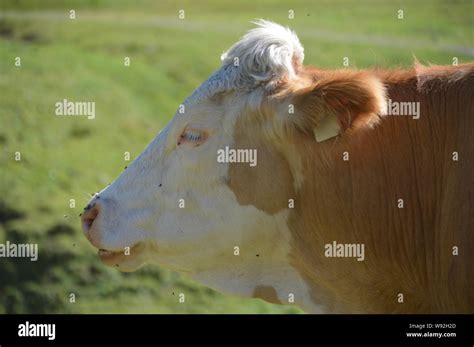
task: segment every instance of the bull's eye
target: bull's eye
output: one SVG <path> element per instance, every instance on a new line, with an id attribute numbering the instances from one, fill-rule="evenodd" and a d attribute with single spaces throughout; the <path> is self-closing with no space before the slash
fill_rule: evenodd
<path id="1" fill-rule="evenodd" d="M 186 128 L 182 133 L 179 138 L 178 141 L 178 145 L 180 145 L 187 144 L 195 147 L 200 145 L 206 141 L 208 135 L 207 132 L 201 129 L 193 128 Z"/>
<path id="2" fill-rule="evenodd" d="M 200 133 L 189 130 L 190 131 L 186 131 L 188 132 L 183 133 L 182 138 L 183 136 L 186 140 L 196 142 L 200 140 L 202 136 L 201 135 Z"/>

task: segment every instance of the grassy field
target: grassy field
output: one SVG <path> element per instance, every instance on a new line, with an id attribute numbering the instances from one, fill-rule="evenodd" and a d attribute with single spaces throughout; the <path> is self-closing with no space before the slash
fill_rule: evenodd
<path id="1" fill-rule="evenodd" d="M 220 54 L 251 27 L 250 21 L 260 17 L 288 25 L 297 31 L 305 48 L 305 63 L 331 68 L 341 68 L 344 57 L 349 57 L 350 67 L 362 68 L 370 66 L 394 67 L 412 65 L 415 55 L 420 61 L 438 64 L 452 64 L 454 56 L 461 62 L 472 61 L 474 54 L 474 1 L 380 1 L 370 0 L 348 1 L 111 1 L 1 1 L 0 12 L 0 241 L 39 243 L 39 261 L 0 258 L 0 313 L 36 313 L 69 312 L 92 313 L 300 313 L 295 307 L 271 305 L 257 299 L 244 299 L 222 295 L 169 271 L 156 267 L 146 267 L 136 273 L 122 274 L 101 264 L 92 248 L 82 235 L 78 215 L 91 194 L 111 182 L 128 163 L 124 159 L 124 152 L 130 152 L 133 160 L 169 120 L 182 100 L 218 67 Z M 55 116 L 54 104 L 64 99 L 96 102 L 96 118 Z M 186 293 L 186 303 L 178 303 L 178 293 Z M 74 20 L 68 19 L 71 8 L 77 12 Z M 124 57 L 130 57 L 131 66 L 124 66 Z M 76 294 L 76 303 L 70 303 L 70 293 Z M 184 10 L 185 19 L 178 19 L 179 10 Z M 15 66 L 15 57 L 21 57 L 21 66 Z M 15 161 L 15 152 L 20 152 L 21 160 Z M 70 199 L 75 199 L 75 208 L 70 207 Z M 289 11 L 294 11 L 294 19 L 288 18 Z M 398 18 L 399 10 L 403 10 L 403 19 Z"/>

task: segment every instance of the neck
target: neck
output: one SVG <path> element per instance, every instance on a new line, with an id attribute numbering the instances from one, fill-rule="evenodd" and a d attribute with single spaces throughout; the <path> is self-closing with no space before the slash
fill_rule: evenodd
<path id="1" fill-rule="evenodd" d="M 292 265 L 289 257 L 290 249 L 290 235 L 287 225 L 288 211 L 283 211 L 274 216 L 273 223 L 263 225 L 257 230 L 242 234 L 242 241 L 238 253 L 226 252 L 225 255 L 221 254 L 218 262 L 214 261 L 210 264 L 200 263 L 203 265 L 194 271 L 194 279 L 216 290 L 239 296 L 259 298 L 271 303 L 298 306 L 309 312 L 321 312 L 325 311 L 323 307 L 314 303 L 311 298 L 311 293 L 305 281 Z"/>
<path id="2" fill-rule="evenodd" d="M 245 297 L 258 298 L 274 304 L 293 305 L 297 306 L 308 312 L 321 313 L 327 310 L 321 305 L 317 305 L 312 301 L 309 288 L 306 283 L 298 273 L 286 262 L 280 262 L 273 257 L 268 264 L 263 263 L 257 266 L 255 262 L 241 263 L 239 267 L 214 269 L 197 273 L 192 277 L 197 281 L 219 291 L 233 295 Z"/>

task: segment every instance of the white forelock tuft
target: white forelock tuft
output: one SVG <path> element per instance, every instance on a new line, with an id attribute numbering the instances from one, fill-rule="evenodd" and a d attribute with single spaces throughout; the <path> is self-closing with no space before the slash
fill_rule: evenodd
<path id="1" fill-rule="evenodd" d="M 293 31 L 278 24 L 264 20 L 259 20 L 253 23 L 258 27 L 249 31 L 235 44 L 226 52 L 221 57 L 224 67 L 229 65 L 237 69 L 235 76 L 238 84 L 246 84 L 253 87 L 263 82 L 267 82 L 273 79 L 285 76 L 291 79 L 295 78 L 296 74 L 294 68 L 294 64 L 301 65 L 304 58 L 304 50 L 297 36 Z M 238 66 L 235 65 L 237 60 Z"/>
<path id="2" fill-rule="evenodd" d="M 222 67 L 217 71 L 193 93 L 190 99 L 206 97 L 219 92 L 231 90 L 251 91 L 260 85 L 264 85 L 271 88 L 272 82 L 276 82 L 283 78 L 294 79 L 296 75 L 295 66 L 302 65 L 304 57 L 304 50 L 296 34 L 288 28 L 266 20 L 259 20 L 253 23 L 258 26 L 249 31 L 226 52 L 222 54 L 221 58 L 223 62 Z"/>

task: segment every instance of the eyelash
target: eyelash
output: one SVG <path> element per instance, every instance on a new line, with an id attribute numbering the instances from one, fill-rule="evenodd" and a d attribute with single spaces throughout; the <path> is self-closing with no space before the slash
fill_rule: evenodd
<path id="1" fill-rule="evenodd" d="M 196 142 L 201 140 L 202 139 L 202 135 L 199 133 L 188 130 L 181 135 L 181 139 L 182 138 L 189 141 Z"/>

